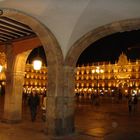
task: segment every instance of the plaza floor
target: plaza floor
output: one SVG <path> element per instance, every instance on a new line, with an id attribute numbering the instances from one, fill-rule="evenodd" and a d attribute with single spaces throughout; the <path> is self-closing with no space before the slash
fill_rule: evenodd
<path id="1" fill-rule="evenodd" d="M 112 99 L 107 100 L 101 99 L 99 105 L 96 105 L 88 101 L 82 101 L 81 103 L 77 103 L 76 107 L 75 116 L 75 133 L 73 134 L 61 137 L 52 137 L 48 136 L 43 132 L 44 128 L 43 122 L 39 114 L 36 122 L 31 122 L 30 119 L 30 115 L 28 110 L 24 110 L 23 120 L 21 123 L 15 124 L 8 124 L 1 122 L 0 123 L 0 140 L 49 140 L 53 139 L 64 140 L 140 140 L 140 103 L 138 103 L 136 111 L 129 114 L 128 110 L 127 101 L 125 100 L 121 102 L 116 102 L 112 101 Z"/>

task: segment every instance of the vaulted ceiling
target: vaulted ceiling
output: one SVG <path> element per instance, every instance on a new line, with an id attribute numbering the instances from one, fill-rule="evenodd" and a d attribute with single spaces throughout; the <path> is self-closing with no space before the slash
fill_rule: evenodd
<path id="1" fill-rule="evenodd" d="M 0 16 L 0 44 L 5 44 L 7 42 L 12 42 L 21 40 L 31 38 L 36 36 L 35 34 L 30 27 L 19 21 L 14 20 L 8 17 L 2 16 Z"/>
<path id="2" fill-rule="evenodd" d="M 81 0 L 77 1 L 73 0 L 69 1 L 59 0 L 51 0 L 53 1 L 47 0 L 39 0 L 41 1 L 30 0 L 18 1 L 12 0 L 10 1 L 6 0 L 1 2 L 0 3 L 0 9 L 3 10 L 3 14 L 1 14 L 1 16 L 5 16 L 6 14 L 9 18 L 13 18 L 13 14 L 10 12 L 13 11 L 16 13 L 21 13 L 38 20 L 45 27 L 47 27 L 54 36 L 59 44 L 65 57 L 67 53 L 73 44 L 82 37 L 92 31 L 96 30 L 101 27 L 104 27 L 105 25 L 112 24 L 112 26 L 116 31 L 118 23 L 128 20 L 134 19 L 139 19 L 140 17 L 140 1 L 138 0 L 133 0 L 135 1 L 129 0 L 125 1 L 119 0 L 109 0 L 105 2 L 104 1 L 90 0 Z M 23 22 L 24 25 L 24 19 L 17 21 L 19 22 Z M 36 29 L 32 28 L 35 33 Z M 30 22 L 25 22 L 28 23 Z"/>

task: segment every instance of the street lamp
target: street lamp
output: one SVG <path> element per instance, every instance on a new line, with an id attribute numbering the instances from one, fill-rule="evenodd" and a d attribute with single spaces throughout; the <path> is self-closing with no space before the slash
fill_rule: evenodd
<path id="1" fill-rule="evenodd" d="M 33 62 L 33 66 L 34 70 L 40 70 L 42 66 L 42 61 L 40 57 L 36 57 L 34 61 Z"/>
<path id="2" fill-rule="evenodd" d="M 42 66 L 42 60 L 40 56 L 39 55 L 39 48 L 37 48 L 37 56 L 34 58 L 33 65 L 34 70 L 40 70 Z"/>
<path id="3" fill-rule="evenodd" d="M 99 66 L 97 66 L 94 70 L 93 68 L 91 72 L 93 73 L 91 74 L 97 74 L 97 80 L 96 78 L 97 82 L 97 93 L 99 93 L 98 90 L 99 84 L 99 80 L 98 82 L 99 78 L 99 74 L 104 72 L 104 70 L 102 68 L 101 70 Z"/>

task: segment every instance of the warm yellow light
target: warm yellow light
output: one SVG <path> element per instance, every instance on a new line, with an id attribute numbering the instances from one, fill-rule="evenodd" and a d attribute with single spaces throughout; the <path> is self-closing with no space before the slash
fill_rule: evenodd
<path id="1" fill-rule="evenodd" d="M 91 73 L 92 71 L 93 75 L 95 73 L 99 73 L 97 74 L 101 73 L 104 73 L 104 70 L 102 69 L 99 68 L 101 67 L 96 67 L 96 69 L 92 69 Z"/>
<path id="2" fill-rule="evenodd" d="M 0 66 L 0 72 L 1 72 L 3 67 L 2 66 L 1 64 Z"/>
<path id="3" fill-rule="evenodd" d="M 99 73 L 101 71 L 98 69 L 96 69 L 96 73 Z"/>
<path id="4" fill-rule="evenodd" d="M 40 70 L 42 66 L 42 61 L 41 60 L 37 58 L 37 60 L 36 58 L 33 62 L 33 66 L 34 70 Z"/>
<path id="5" fill-rule="evenodd" d="M 100 72 L 103 73 L 104 73 L 104 70 L 101 69 Z"/>
<path id="6" fill-rule="evenodd" d="M 95 70 L 94 69 L 90 72 L 95 73 Z"/>

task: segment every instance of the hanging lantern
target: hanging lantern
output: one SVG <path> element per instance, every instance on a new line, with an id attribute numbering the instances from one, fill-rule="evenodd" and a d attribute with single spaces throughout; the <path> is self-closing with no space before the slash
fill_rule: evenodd
<path id="1" fill-rule="evenodd" d="M 42 66 L 42 59 L 40 57 L 36 57 L 34 61 L 33 62 L 33 66 L 34 70 L 40 70 Z"/>
<path id="2" fill-rule="evenodd" d="M 42 60 L 40 56 L 39 55 L 39 48 L 37 48 L 37 55 L 34 60 L 33 62 L 33 66 L 34 70 L 40 70 L 42 66 Z"/>

